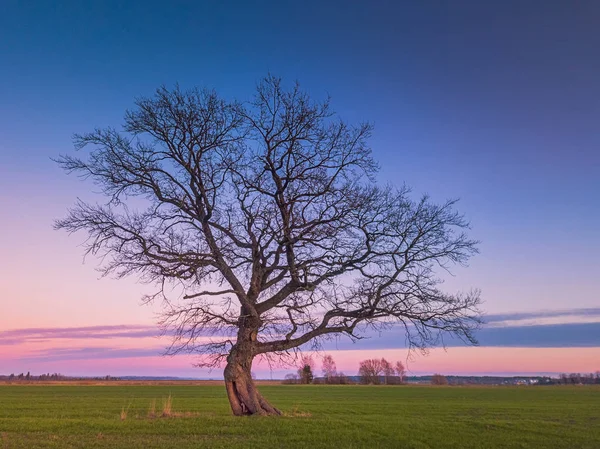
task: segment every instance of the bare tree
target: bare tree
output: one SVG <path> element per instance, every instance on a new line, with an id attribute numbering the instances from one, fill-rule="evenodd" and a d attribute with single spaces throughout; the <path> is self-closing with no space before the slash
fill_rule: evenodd
<path id="1" fill-rule="evenodd" d="M 432 375 L 431 382 L 432 385 L 445 385 L 449 384 L 447 379 L 444 375 L 436 373 Z"/>
<path id="2" fill-rule="evenodd" d="M 335 362 L 333 358 L 329 353 L 323 357 L 322 364 L 322 372 L 326 383 L 332 383 L 337 375 L 336 366 Z"/>
<path id="3" fill-rule="evenodd" d="M 391 363 L 384 358 L 381 359 L 382 373 L 384 377 L 384 383 L 387 384 L 393 382 L 392 378 L 394 375 L 394 369 Z"/>
<path id="4" fill-rule="evenodd" d="M 395 366 L 395 370 L 397 375 L 399 379 L 399 383 L 404 383 L 405 378 L 406 374 L 406 370 L 402 362 L 401 361 L 397 361 Z"/>
<path id="5" fill-rule="evenodd" d="M 307 343 L 318 346 L 321 340 L 341 334 L 357 339 L 368 327 L 403 326 L 410 347 L 422 350 L 442 342 L 441 337 L 446 331 L 474 344 L 473 331 L 478 325 L 479 291 L 453 295 L 440 291 L 435 269 L 447 269 L 454 264 L 464 264 L 476 251 L 476 242 L 466 237 L 467 221 L 454 210 L 454 200 L 436 206 L 425 197 L 414 201 L 407 188 L 378 187 L 375 183 L 376 166 L 367 143 L 371 125 L 350 126 L 333 115 L 327 102 L 314 102 L 297 86 L 284 90 L 279 79 L 269 76 L 258 85 L 254 100 L 244 104 L 223 100 L 212 91 L 159 88 L 154 97 L 138 99 L 134 109 L 126 113 L 122 132 L 110 127 L 75 137 L 75 148 L 89 150 L 86 156 L 63 155 L 56 161 L 67 171 L 91 179 L 107 200 L 99 205 L 80 201 L 54 227 L 71 232 L 87 232 L 86 252 L 100 256 L 102 273 L 121 277 L 132 275 L 159 288 L 146 299 L 163 298 L 167 309 L 160 324 L 174 339 L 167 353 L 190 352 L 200 354 L 200 366 L 218 366 L 225 362 L 225 384 L 234 415 L 279 413 L 256 389 L 250 374 L 254 357 L 265 357 L 275 363 Z"/>
<path id="6" fill-rule="evenodd" d="M 293 373 L 288 373 L 290 374 L 286 374 L 282 383 L 285 384 L 297 384 L 299 383 L 299 379 L 298 375 Z"/>
<path id="7" fill-rule="evenodd" d="M 383 372 L 382 359 L 366 359 L 368 360 L 361 361 L 359 365 L 359 372 L 360 382 L 364 384 L 380 384 L 380 377 Z"/>
<path id="8" fill-rule="evenodd" d="M 561 373 L 559 376 L 559 383 L 566 384 L 568 384 L 568 375 L 565 373 Z"/>

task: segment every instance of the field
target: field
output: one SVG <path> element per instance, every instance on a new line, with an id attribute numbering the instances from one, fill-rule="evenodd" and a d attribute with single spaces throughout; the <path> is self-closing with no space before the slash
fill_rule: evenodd
<path id="1" fill-rule="evenodd" d="M 235 418 L 231 416 L 223 387 L 219 385 L 0 385 L 0 448 L 222 448 L 410 448 L 414 449 L 437 448 L 600 448 L 600 387 L 440 387 L 418 386 L 296 386 L 263 385 L 261 391 L 287 414 L 283 417 L 253 417 Z M 163 398 L 172 397 L 172 417 L 151 417 L 151 404 L 155 402 L 157 416 L 163 412 Z"/>

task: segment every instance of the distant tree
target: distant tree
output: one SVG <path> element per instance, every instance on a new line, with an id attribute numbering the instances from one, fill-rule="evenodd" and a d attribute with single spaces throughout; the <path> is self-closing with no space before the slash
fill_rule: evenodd
<path id="1" fill-rule="evenodd" d="M 440 374 L 434 374 L 431 379 L 431 384 L 434 385 L 447 385 L 448 383 L 448 381 L 446 377 Z"/>
<path id="2" fill-rule="evenodd" d="M 391 363 L 384 358 L 382 358 L 381 361 L 382 373 L 384 377 L 384 382 L 385 384 L 389 384 L 394 383 L 394 379 L 393 379 L 395 371 L 394 368 Z"/>
<path id="3" fill-rule="evenodd" d="M 383 371 L 382 360 L 380 359 L 368 359 L 360 362 L 359 367 L 359 372 L 360 382 L 364 384 L 380 384 L 380 377 Z"/>
<path id="4" fill-rule="evenodd" d="M 406 370 L 404 366 L 401 361 L 397 361 L 395 367 L 396 375 L 398 376 L 399 380 L 400 383 L 404 383 L 406 374 Z"/>
<path id="5" fill-rule="evenodd" d="M 565 385 L 569 383 L 569 376 L 565 373 L 561 373 L 559 376 L 559 383 L 561 384 L 565 384 Z"/>
<path id="6" fill-rule="evenodd" d="M 298 372 L 299 378 L 301 384 L 309 384 L 313 382 L 314 377 L 313 372 L 311 366 L 307 364 L 300 368 Z"/>
<path id="7" fill-rule="evenodd" d="M 305 366 L 309 366 L 312 373 L 313 372 L 314 373 L 316 368 L 316 364 L 314 358 L 311 354 L 305 354 L 300 357 L 299 366 L 300 368 L 304 368 Z"/>
<path id="8" fill-rule="evenodd" d="M 314 378 L 315 364 L 314 358 L 310 355 L 302 355 L 299 362 L 298 374 L 299 382 L 302 384 L 307 384 L 312 383 Z"/>
<path id="9" fill-rule="evenodd" d="M 285 384 L 298 384 L 299 382 L 299 378 L 297 374 L 291 373 L 286 375 L 285 376 L 283 382 Z"/>
<path id="10" fill-rule="evenodd" d="M 323 357 L 322 364 L 322 373 L 326 383 L 334 383 L 335 377 L 337 376 L 336 367 L 335 361 L 331 355 L 328 354 Z"/>
<path id="11" fill-rule="evenodd" d="M 119 278 L 131 275 L 158 288 L 147 300 L 164 299 L 165 312 L 160 324 L 173 339 L 167 353 L 190 352 L 201 354 L 198 366 L 224 366 L 225 386 L 234 415 L 281 413 L 259 393 L 250 375 L 254 357 L 282 358 L 306 344 L 316 345 L 336 335 L 357 336 L 362 324 L 382 328 L 399 322 L 411 348 L 424 349 L 439 342 L 439 333 L 451 333 L 475 344 L 473 330 L 479 326 L 479 291 L 452 295 L 442 291 L 436 270 L 466 263 L 476 252 L 477 242 L 467 237 L 468 223 L 455 209 L 455 201 L 434 205 L 426 196 L 416 200 L 406 188 L 381 187 L 376 184 L 377 167 L 368 142 L 372 128 L 369 124 L 351 126 L 332 114 L 328 101 L 316 102 L 296 86 L 286 90 L 278 79 L 269 75 L 259 84 L 253 100 L 245 103 L 223 100 L 214 91 L 159 88 L 154 97 L 138 99 L 135 108 L 126 113 L 124 127 L 100 129 L 75 137 L 75 148 L 89 150 L 87 157 L 61 156 L 57 161 L 65 171 L 89 179 L 107 200 L 96 204 L 79 201 L 55 227 L 69 232 L 86 232 L 85 252 L 100 256 L 102 272 Z"/>
<path id="12" fill-rule="evenodd" d="M 333 383 L 338 384 L 346 385 L 352 383 L 350 379 L 342 372 L 338 372 L 336 375 Z"/>
<path id="13" fill-rule="evenodd" d="M 27 372 L 26 376 L 25 377 L 25 378 L 28 382 L 31 378 L 31 376 L 30 372 Z"/>

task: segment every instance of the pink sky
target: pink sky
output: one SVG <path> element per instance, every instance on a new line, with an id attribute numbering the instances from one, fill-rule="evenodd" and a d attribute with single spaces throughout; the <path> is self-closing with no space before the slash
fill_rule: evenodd
<path id="1" fill-rule="evenodd" d="M 143 335 L 139 337 L 89 338 L 51 338 L 4 345 L 0 345 L 0 358 L 4 372 L 60 373 L 72 375 L 141 375 L 219 378 L 221 374 L 220 368 L 212 371 L 191 367 L 196 358 L 187 354 L 171 357 L 158 356 L 169 340 Z M 359 360 L 383 357 L 391 361 L 401 360 L 412 375 L 423 375 L 438 372 L 446 374 L 525 374 L 575 372 L 587 373 L 599 370 L 600 348 L 596 347 L 581 348 L 451 347 L 446 350 L 434 348 L 426 357 L 415 353 L 409 360 L 407 350 L 391 349 L 361 349 L 325 351 L 314 354 L 318 367 L 321 356 L 326 353 L 333 355 L 339 370 L 349 375 L 357 374 Z M 254 370 L 259 377 L 266 378 L 272 377 L 279 378 L 294 369 L 286 366 L 273 367 L 273 373 L 265 363 L 256 362 Z"/>
<path id="2" fill-rule="evenodd" d="M 8 225 L 0 236 L 1 252 L 12 256 L 0 258 L 0 271 L 2 290 L 0 331 L 40 327 L 63 328 L 87 326 L 134 325 L 155 326 L 160 305 L 140 306 L 140 296 L 149 289 L 131 279 L 119 280 L 99 278 L 93 258 L 82 265 L 81 249 L 77 245 L 79 236 L 71 237 L 51 230 L 52 215 L 58 216 L 67 207 L 67 201 L 47 202 L 40 198 L 30 197 L 27 204 L 1 198 L 2 206 L 15 208 L 17 213 L 8 217 Z M 188 356 L 165 358 L 157 356 L 168 341 L 153 338 L 137 339 L 124 338 L 107 340 L 62 340 L 30 341 L 20 344 L 4 345 L 0 336 L 0 363 L 4 372 L 60 372 L 65 374 L 100 375 L 161 375 L 199 377 L 219 377 L 220 371 L 209 372 L 191 367 L 194 359 Z M 448 351 L 434 350 L 426 357 L 418 355 L 408 363 L 411 372 L 418 374 L 437 372 L 451 374 L 592 372 L 600 369 L 600 347 L 555 348 L 451 347 Z M 135 350 L 155 350 L 156 356 L 49 361 L 37 360 L 36 356 L 66 349 L 105 347 Z M 331 351 L 340 369 L 349 374 L 356 374 L 359 360 L 380 356 L 395 360 L 406 360 L 406 350 L 378 349 Z M 534 299 L 517 308 L 515 301 L 501 302 L 497 296 L 508 288 L 516 289 L 519 282 L 517 278 L 504 289 L 488 289 L 486 311 L 499 313 L 507 311 L 533 311 L 540 302 Z M 593 287 L 591 280 L 589 286 L 581 285 L 579 291 L 583 293 L 571 304 L 578 308 L 594 306 L 594 293 L 582 294 Z M 456 288 L 466 288 L 471 282 L 476 283 L 475 274 L 467 269 L 449 283 Z M 266 367 L 257 366 L 255 370 L 264 378 L 272 375 Z M 26 241 L 16 241 L 15 233 L 27 235 Z M 289 369 L 275 370 L 274 376 L 282 376 Z M 28 210 L 39 215 L 37 220 L 32 220 Z M 531 291 L 524 290 L 523 295 L 532 295 Z M 551 319 L 560 322 L 561 317 Z"/>

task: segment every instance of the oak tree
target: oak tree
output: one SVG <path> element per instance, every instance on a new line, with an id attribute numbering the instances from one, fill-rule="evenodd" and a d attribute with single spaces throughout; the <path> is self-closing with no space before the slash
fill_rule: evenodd
<path id="1" fill-rule="evenodd" d="M 106 198 L 98 203 L 78 201 L 65 218 L 56 222 L 56 228 L 87 233 L 85 250 L 100 257 L 100 268 L 105 275 L 133 276 L 158 288 L 148 299 L 163 298 L 166 310 L 160 325 L 174 338 L 167 353 L 190 352 L 200 354 L 200 364 L 224 365 L 225 385 L 234 415 L 280 413 L 257 390 L 250 374 L 255 357 L 283 358 L 300 347 L 340 335 L 356 338 L 370 327 L 402 326 L 410 347 L 423 350 L 440 342 L 440 335 L 449 332 L 473 344 L 478 318 L 479 291 L 453 294 L 442 291 L 436 271 L 465 263 L 476 251 L 476 242 L 467 236 L 468 222 L 454 209 L 455 201 L 435 205 L 426 196 L 416 200 L 406 187 L 380 186 L 376 183 L 377 165 L 369 149 L 370 124 L 351 126 L 331 112 L 329 101 L 314 101 L 296 85 L 288 89 L 276 78 L 268 75 L 258 86 L 253 100 L 243 103 L 226 100 L 210 90 L 158 89 L 153 97 L 137 99 L 134 108 L 126 113 L 122 129 L 100 128 L 73 139 L 80 155 L 64 154 L 57 161 L 65 170 L 90 179 Z"/>

